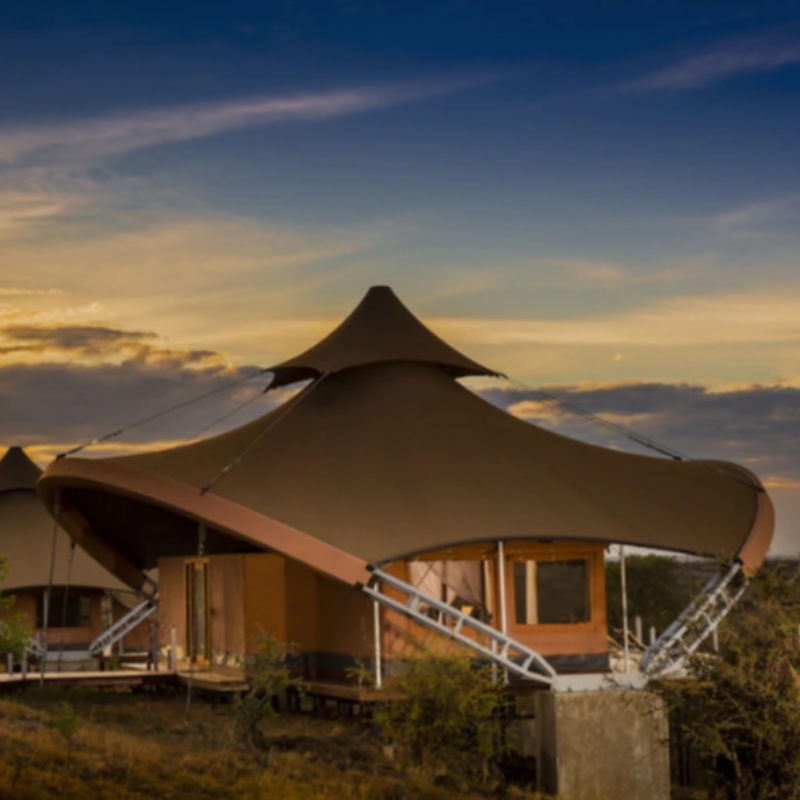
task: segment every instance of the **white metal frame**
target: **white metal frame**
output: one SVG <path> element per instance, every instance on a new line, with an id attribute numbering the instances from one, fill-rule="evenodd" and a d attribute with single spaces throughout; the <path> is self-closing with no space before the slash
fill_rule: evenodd
<path id="1" fill-rule="evenodd" d="M 147 597 L 99 635 L 89 646 L 88 650 L 91 655 L 96 656 L 117 642 L 141 622 L 157 610 L 157 605 L 154 598 Z"/>
<path id="2" fill-rule="evenodd" d="M 368 584 L 361 587 L 364 592 L 383 605 L 410 617 L 415 623 L 455 640 L 506 670 L 526 679 L 551 685 L 556 675 L 555 671 L 541 655 L 511 638 L 506 633 L 499 631 L 452 606 L 377 568 L 371 568 L 372 576 Z M 406 595 L 405 602 L 392 598 L 379 589 L 385 585 Z M 429 617 L 419 609 L 423 605 L 435 609 L 444 621 Z M 474 639 L 461 632 L 466 628 L 477 634 Z M 488 640 L 488 646 L 480 642 L 481 637 Z"/>
<path id="3" fill-rule="evenodd" d="M 651 676 L 663 675 L 680 669 L 688 657 L 694 653 L 708 636 L 715 632 L 721 622 L 747 589 L 750 580 L 743 574 L 741 562 L 734 562 L 730 567 L 721 569 L 707 583 L 701 593 L 645 652 L 641 662 L 641 670 Z"/>

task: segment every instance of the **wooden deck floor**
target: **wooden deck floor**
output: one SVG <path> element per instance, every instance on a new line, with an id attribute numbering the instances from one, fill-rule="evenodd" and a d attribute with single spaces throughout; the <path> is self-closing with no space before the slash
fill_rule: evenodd
<path id="1" fill-rule="evenodd" d="M 134 688 L 149 685 L 166 685 L 177 681 L 177 675 L 164 671 L 134 670 L 55 672 L 48 672 L 41 676 L 39 672 L 28 672 L 26 677 L 20 672 L 0 674 L 0 692 L 41 685 L 62 687 L 113 688 L 129 687 Z"/>

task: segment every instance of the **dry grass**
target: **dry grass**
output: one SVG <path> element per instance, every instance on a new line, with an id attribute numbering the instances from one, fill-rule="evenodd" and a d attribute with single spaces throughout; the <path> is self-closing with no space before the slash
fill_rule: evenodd
<path id="1" fill-rule="evenodd" d="M 298 715 L 280 717 L 270 728 L 272 747 L 267 763 L 236 746 L 231 735 L 232 721 L 229 706 L 194 702 L 189 723 L 185 721 L 185 697 L 49 690 L 28 692 L 0 701 L 0 798 L 18 800 L 49 800 L 53 798 L 134 800 L 174 800 L 234 798 L 241 800 L 314 800 L 351 798 L 365 800 L 437 800 L 456 796 L 478 800 L 486 795 L 455 793 L 442 786 L 427 786 L 412 777 L 398 775 L 369 728 L 352 720 L 344 722 Z M 71 746 L 51 725 L 58 708 L 65 700 L 75 709 L 80 721 Z M 504 796 L 521 800 L 534 800 L 535 795 L 513 789 Z"/>

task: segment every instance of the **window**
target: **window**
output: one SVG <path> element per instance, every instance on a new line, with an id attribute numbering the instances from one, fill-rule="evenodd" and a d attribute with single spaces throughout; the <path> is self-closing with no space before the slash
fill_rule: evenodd
<path id="1" fill-rule="evenodd" d="M 66 628 L 89 627 L 91 623 L 90 602 L 91 598 L 76 592 L 66 592 L 62 589 L 54 589 L 50 597 L 47 624 L 49 628 L 68 627 Z M 45 628 L 45 598 L 47 594 L 46 589 L 37 597 L 37 628 Z"/>
<path id="2" fill-rule="evenodd" d="M 514 561 L 513 566 L 513 584 L 515 620 L 518 625 L 572 624 L 590 621 L 587 560 L 583 559 L 564 561 Z"/>
<path id="3" fill-rule="evenodd" d="M 476 560 L 435 560 L 433 561 L 408 561 L 410 582 L 413 586 L 477 619 L 488 622 L 492 617 L 489 610 L 487 578 L 487 562 Z M 439 612 L 434 608 L 429 608 L 423 604 L 422 611 L 434 619 L 439 619 Z"/>

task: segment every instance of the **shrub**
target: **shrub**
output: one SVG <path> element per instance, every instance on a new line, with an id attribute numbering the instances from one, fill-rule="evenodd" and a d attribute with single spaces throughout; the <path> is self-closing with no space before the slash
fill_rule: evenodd
<path id="1" fill-rule="evenodd" d="M 800 581 L 797 574 L 774 573 L 762 570 L 756 577 L 745 597 L 720 630 L 720 652 L 718 657 L 698 653 L 688 661 L 691 680 L 663 681 L 657 688 L 671 710 L 673 732 L 706 767 L 713 785 L 712 796 L 737 800 L 787 800 L 800 797 Z"/>
<path id="2" fill-rule="evenodd" d="M 79 719 L 73 707 L 68 702 L 62 702 L 47 723 L 49 727 L 57 732 L 65 742 L 67 747 L 67 759 L 69 763 L 71 756 L 73 740 L 78 730 L 79 724 Z"/>
<path id="3" fill-rule="evenodd" d="M 249 685 L 248 691 L 234 698 L 233 715 L 234 738 L 258 753 L 268 751 L 268 741 L 262 730 L 263 724 L 276 715 L 275 705 L 278 696 L 292 689 L 300 691 L 302 687 L 301 679 L 293 678 L 287 663 L 287 653 L 285 648 L 278 643 L 273 634 L 262 631 L 254 638 L 254 652 L 245 656 L 242 660 L 241 664 Z"/>
<path id="4" fill-rule="evenodd" d="M 15 596 L 0 596 L 0 615 L 4 615 L 4 619 L 0 620 L 0 653 L 12 653 L 17 660 L 22 658 L 27 647 L 30 631 L 27 625 L 25 616 L 21 614 L 15 615 L 9 614 L 15 602 Z M 0 586 L 8 573 L 7 557 L 0 555 Z"/>
<path id="5" fill-rule="evenodd" d="M 397 761 L 401 769 L 417 768 L 429 778 L 444 774 L 460 783 L 475 781 L 485 784 L 497 768 L 497 763 L 503 751 L 500 713 L 504 703 L 502 687 L 494 682 L 491 667 L 479 664 L 466 657 L 429 655 L 409 661 L 389 690 L 393 697 L 376 708 L 375 718 L 385 737 L 393 744 Z"/>

